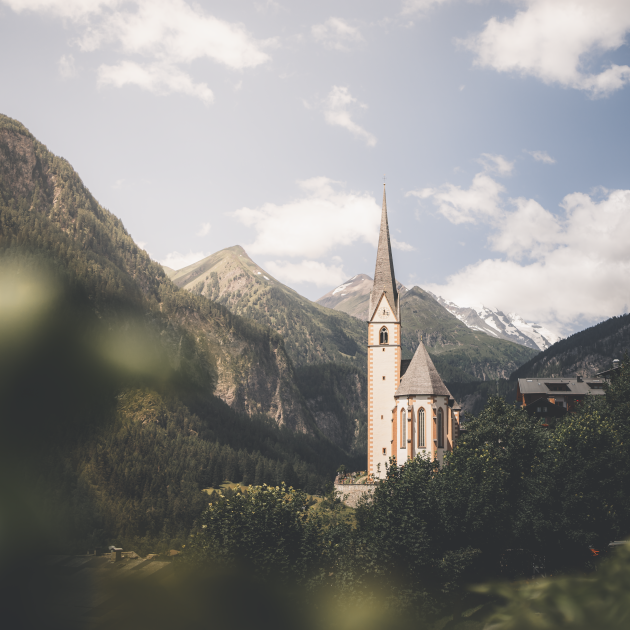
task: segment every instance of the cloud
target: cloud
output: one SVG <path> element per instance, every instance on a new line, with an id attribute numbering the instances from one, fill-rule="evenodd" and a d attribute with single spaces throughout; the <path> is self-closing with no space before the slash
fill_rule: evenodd
<path id="1" fill-rule="evenodd" d="M 391 238 L 391 242 L 392 248 L 401 251 L 415 251 L 416 248 L 409 244 L 405 242 L 399 241 L 392 237 Z"/>
<path id="2" fill-rule="evenodd" d="M 59 59 L 58 66 L 59 73 L 62 78 L 66 79 L 73 78 L 77 73 L 75 65 L 75 61 L 73 55 L 69 54 L 70 55 L 64 55 Z"/>
<path id="3" fill-rule="evenodd" d="M 132 0 L 125 2 L 118 0 L 1 0 L 18 12 L 27 10 L 48 13 L 74 21 L 81 34 L 75 42 L 82 52 L 113 49 L 127 57 L 113 65 L 105 63 L 98 70 L 98 84 L 119 87 L 132 84 L 157 94 L 180 93 L 198 98 L 208 105 L 213 99 L 212 91 L 206 83 L 194 81 L 182 66 L 201 60 L 209 60 L 236 71 L 257 67 L 271 60 L 266 50 L 278 44 L 275 39 L 257 40 L 247 30 L 244 25 L 219 19 L 208 13 L 198 4 L 190 4 L 184 0 Z"/>
<path id="4" fill-rule="evenodd" d="M 209 233 L 211 228 L 211 225 L 208 221 L 207 223 L 203 223 L 200 229 L 196 234 L 197 236 L 201 237 L 205 236 Z"/>
<path id="5" fill-rule="evenodd" d="M 256 234 L 254 242 L 246 247 L 247 251 L 256 254 L 292 257 L 318 258 L 327 254 L 334 248 L 360 242 L 377 245 L 381 210 L 371 194 L 367 193 L 346 192 L 338 190 L 337 183 L 325 177 L 317 177 L 300 182 L 305 196 L 282 205 L 267 203 L 256 209 L 242 208 L 231 213 L 240 223 L 255 230 Z"/>
<path id="6" fill-rule="evenodd" d="M 341 266 L 333 265 L 327 265 L 324 263 L 312 260 L 303 260 L 299 263 L 295 263 L 279 260 L 265 262 L 264 267 L 275 277 L 289 284 L 296 283 L 312 283 L 319 287 L 337 286 L 343 282 L 346 278 L 346 274 Z"/>
<path id="7" fill-rule="evenodd" d="M 332 50 L 343 51 L 349 50 L 352 45 L 363 42 L 364 40 L 359 29 L 352 26 L 340 18 L 330 17 L 325 23 L 314 25 L 311 30 L 314 39 L 319 42 L 325 47 Z"/>
<path id="8" fill-rule="evenodd" d="M 495 173 L 504 176 L 511 174 L 514 166 L 514 162 L 509 162 L 504 156 L 493 154 L 483 153 L 479 159 L 479 161 L 484 167 L 484 171 L 487 173 Z"/>
<path id="9" fill-rule="evenodd" d="M 213 93 L 205 83 L 195 83 L 190 76 L 175 66 L 164 63 L 159 63 L 144 65 L 129 61 L 124 61 L 115 66 L 101 65 L 98 70 L 98 78 L 97 83 L 99 87 L 110 86 L 120 88 L 126 85 L 135 85 L 145 90 L 162 95 L 175 92 L 197 97 L 207 105 L 211 104 L 214 99 Z"/>
<path id="10" fill-rule="evenodd" d="M 175 270 L 179 270 L 203 259 L 209 255 L 202 252 L 194 252 L 190 251 L 186 254 L 181 254 L 177 251 L 173 251 L 166 256 L 163 260 L 157 261 L 161 264 Z"/>
<path id="11" fill-rule="evenodd" d="M 556 163 L 556 160 L 550 156 L 546 151 L 525 151 L 530 155 L 536 160 L 548 164 L 552 164 Z"/>
<path id="12" fill-rule="evenodd" d="M 439 212 L 452 223 L 456 224 L 467 223 L 476 223 L 480 220 L 496 218 L 502 214 L 501 201 L 501 194 L 505 191 L 504 187 L 483 171 L 475 175 L 471 186 L 467 189 L 463 189 L 459 186 L 446 184 L 438 188 L 428 188 L 408 192 L 406 196 L 414 196 L 422 200 L 431 199 L 438 208 Z"/>
<path id="13" fill-rule="evenodd" d="M 525 7 L 517 12 L 512 19 L 500 20 L 494 17 L 489 20 L 482 31 L 461 43 L 475 53 L 477 65 L 492 68 L 500 72 L 514 72 L 535 77 L 548 84 L 556 83 L 564 87 L 587 91 L 594 97 L 606 96 L 630 82 L 630 66 L 613 64 L 597 73 L 589 73 L 586 63 L 605 52 L 615 50 L 624 45 L 626 36 L 630 31 L 630 4 L 624 0 L 521 0 Z"/>
<path id="14" fill-rule="evenodd" d="M 411 15 L 425 12 L 434 7 L 448 2 L 451 0 L 403 0 L 402 15 Z"/>
<path id="15" fill-rule="evenodd" d="M 255 67 L 268 61 L 270 57 L 262 48 L 274 45 L 275 40 L 255 41 L 241 24 L 226 22 L 204 12 L 198 5 L 192 6 L 181 0 L 136 0 L 136 12 L 124 11 L 112 13 L 86 33 L 80 44 L 84 50 L 94 50 L 110 40 L 118 44 L 126 54 L 138 54 L 172 64 L 192 62 L 199 59 L 207 58 L 236 70 Z"/>
<path id="16" fill-rule="evenodd" d="M 3 3 L 7 5 L 14 11 L 18 13 L 25 11 L 30 11 L 44 13 L 49 13 L 56 16 L 73 20 L 78 20 L 90 15 L 99 13 L 106 8 L 113 8 L 122 3 L 122 0 L 2 0 Z"/>
<path id="17" fill-rule="evenodd" d="M 448 277 L 445 283 L 428 285 L 427 289 L 463 306 L 483 303 L 536 321 L 562 334 L 573 332 L 578 325 L 588 325 L 605 318 L 627 312 L 630 306 L 630 249 L 626 246 L 630 239 L 630 190 L 600 191 L 596 194 L 573 193 L 564 197 L 558 213 L 552 213 L 534 200 L 525 198 L 505 198 L 504 191 L 495 181 L 495 187 L 485 182 L 492 192 L 489 212 L 488 197 L 479 196 L 477 206 L 469 202 L 471 198 L 443 200 L 443 196 L 454 188 L 449 184 L 418 197 L 432 200 L 446 218 L 455 224 L 465 222 L 487 222 L 492 231 L 487 242 L 498 256 L 477 262 Z M 476 184 L 480 177 L 491 179 L 487 174 L 477 174 L 468 192 L 479 188 Z"/>
<path id="18" fill-rule="evenodd" d="M 499 155 L 485 153 L 480 156 L 478 161 L 484 166 L 484 170 L 474 176 L 471 186 L 467 190 L 452 184 L 446 184 L 438 188 L 427 188 L 409 191 L 405 196 L 413 196 L 421 200 L 432 200 L 442 215 L 454 224 L 471 223 L 476 223 L 481 220 L 497 219 L 502 213 L 501 195 L 505 192 L 505 188 L 489 175 L 494 174 L 505 176 L 512 173 L 514 163 Z"/>
<path id="19" fill-rule="evenodd" d="M 349 131 L 355 136 L 364 140 L 368 146 L 372 147 L 376 145 L 376 139 L 374 135 L 364 129 L 352 120 L 349 109 L 352 104 L 357 103 L 362 108 L 366 108 L 367 106 L 358 102 L 351 94 L 347 87 L 339 86 L 334 86 L 326 99 L 324 106 L 324 113 L 325 119 L 329 124 L 339 126 Z"/>

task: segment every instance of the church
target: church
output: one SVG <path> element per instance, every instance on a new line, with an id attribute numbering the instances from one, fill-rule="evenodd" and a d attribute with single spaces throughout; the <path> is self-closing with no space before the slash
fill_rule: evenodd
<path id="1" fill-rule="evenodd" d="M 368 471 L 374 479 L 385 478 L 386 465 L 393 457 L 399 465 L 419 455 L 443 461 L 444 453 L 452 449 L 459 433 L 461 410 L 442 380 L 421 339 L 412 360 L 402 360 L 401 336 L 402 328 L 400 301 L 395 276 L 388 225 L 386 195 L 384 188 L 380 231 L 373 287 L 370 296 L 368 318 Z"/>

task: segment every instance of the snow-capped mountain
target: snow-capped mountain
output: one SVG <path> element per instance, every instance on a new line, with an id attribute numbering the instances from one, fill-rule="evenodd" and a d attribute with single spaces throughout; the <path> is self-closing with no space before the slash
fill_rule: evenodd
<path id="1" fill-rule="evenodd" d="M 557 335 L 539 324 L 527 322 L 517 314 L 513 313 L 506 314 L 499 310 L 486 307 L 461 307 L 438 296 L 433 297 L 452 314 L 465 324 L 472 329 L 481 331 L 491 336 L 508 340 L 535 349 L 544 350 L 561 338 Z"/>

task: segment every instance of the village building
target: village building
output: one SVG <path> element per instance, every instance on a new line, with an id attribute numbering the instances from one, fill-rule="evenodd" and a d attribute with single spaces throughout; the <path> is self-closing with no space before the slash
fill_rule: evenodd
<path id="1" fill-rule="evenodd" d="M 601 395 L 605 393 L 604 386 L 606 382 L 604 378 L 585 378 L 581 376 L 576 377 L 552 378 L 539 377 L 525 378 L 518 379 L 517 392 L 517 401 L 529 414 L 544 418 L 558 417 L 575 410 L 577 405 L 588 397 L 594 395 Z"/>
<path id="2" fill-rule="evenodd" d="M 397 290 L 388 225 L 386 194 L 384 188 L 380 231 L 373 287 L 370 296 L 368 319 L 368 471 L 373 479 L 385 478 L 386 466 L 393 457 L 399 465 L 419 455 L 442 462 L 444 454 L 452 449 L 459 434 L 461 409 L 447 389 L 421 340 L 411 360 L 402 360 L 401 334 L 402 326 L 399 294 Z"/>

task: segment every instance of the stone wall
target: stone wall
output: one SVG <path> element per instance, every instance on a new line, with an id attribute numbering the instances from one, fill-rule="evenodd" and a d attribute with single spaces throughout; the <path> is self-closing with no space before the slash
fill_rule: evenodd
<path id="1" fill-rule="evenodd" d="M 341 484 L 335 483 L 334 486 L 335 491 L 340 493 L 343 502 L 349 507 L 356 508 L 359 500 L 364 494 L 371 494 L 375 488 L 375 484 Z"/>

